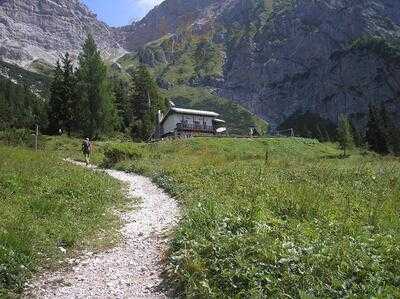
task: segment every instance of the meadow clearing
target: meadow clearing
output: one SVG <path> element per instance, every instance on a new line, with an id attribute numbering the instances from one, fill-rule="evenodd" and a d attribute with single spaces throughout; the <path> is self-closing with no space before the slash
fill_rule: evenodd
<path id="1" fill-rule="evenodd" d="M 147 175 L 181 201 L 184 207 L 185 215 L 176 234 L 169 256 L 169 278 L 176 286 L 181 295 L 201 297 L 279 297 L 284 298 L 337 297 L 400 297 L 400 217 L 400 167 L 399 159 L 355 151 L 347 158 L 342 158 L 336 144 L 322 144 L 317 141 L 308 139 L 225 139 L 199 138 L 190 140 L 168 141 L 151 144 L 113 144 L 106 147 L 104 165 Z"/>
<path id="2" fill-rule="evenodd" d="M 337 145 L 299 138 L 277 139 L 196 138 L 145 144 L 110 141 L 96 143 L 94 161 L 102 166 L 147 175 L 181 202 L 184 216 L 176 232 L 167 256 L 167 280 L 177 288 L 178 295 L 190 297 L 279 297 L 299 298 L 322 297 L 400 297 L 400 217 L 400 159 L 392 157 L 383 157 L 369 152 L 353 151 L 348 159 L 342 157 Z M 67 157 L 80 159 L 80 140 L 63 137 L 44 137 L 42 152 L 36 153 L 29 150 L 1 147 L 1 194 L 3 209 L 0 224 L 0 239 L 2 243 L 1 264 L 7 266 L 2 268 L 2 287 L 20 288 L 24 277 L 38 266 L 52 263 L 37 253 L 46 252 L 45 256 L 57 261 L 60 257 L 59 243 L 74 248 L 85 245 L 81 241 L 104 230 L 113 218 L 106 210 L 111 206 L 119 203 L 119 198 L 109 197 L 110 193 L 120 194 L 120 186 L 107 177 L 66 165 L 61 159 Z"/>

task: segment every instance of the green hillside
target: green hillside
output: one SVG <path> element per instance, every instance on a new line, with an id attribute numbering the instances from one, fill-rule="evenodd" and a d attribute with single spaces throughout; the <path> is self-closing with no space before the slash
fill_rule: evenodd
<path id="1" fill-rule="evenodd" d="M 47 98 L 49 93 L 50 84 L 50 80 L 48 76 L 34 72 L 29 71 L 12 64 L 5 62 L 0 60 L 0 76 L 11 80 L 19 85 L 26 86 L 30 87 L 31 91 L 42 96 L 42 97 Z"/>
<path id="2" fill-rule="evenodd" d="M 106 151 L 105 165 L 148 175 L 157 183 L 179 199 L 184 206 L 185 215 L 176 234 L 169 257 L 169 274 L 181 295 L 208 298 L 246 297 L 335 298 L 396 297 L 400 296 L 398 280 L 400 273 L 399 249 L 400 235 L 400 181 L 400 159 L 365 153 L 353 152 L 350 158 L 343 159 L 336 145 L 305 139 L 212 139 L 200 138 L 186 141 L 170 141 L 152 144 L 115 144 Z"/>
<path id="3" fill-rule="evenodd" d="M 266 132 L 267 128 L 267 123 L 239 105 L 227 99 L 217 95 L 214 88 L 201 86 L 195 83 L 196 80 L 203 80 L 207 79 L 214 80 L 222 75 L 223 55 L 222 49 L 212 43 L 213 50 L 209 57 L 203 58 L 211 63 L 204 62 L 201 66 L 197 61 L 203 60 L 195 58 L 197 46 L 204 41 L 207 45 L 208 41 L 188 39 L 173 44 L 171 37 L 165 37 L 148 45 L 143 49 L 133 53 L 127 54 L 119 59 L 118 62 L 124 70 L 129 73 L 134 71 L 137 66 L 141 63 L 146 64 L 149 68 L 161 87 L 163 87 L 162 92 L 167 98 L 171 100 L 178 106 L 195 109 L 212 110 L 221 114 L 221 118 L 227 121 L 227 126 L 230 134 L 247 134 L 249 130 L 249 126 L 257 126 L 261 131 Z M 203 73 L 202 68 L 207 68 L 206 77 L 199 76 L 198 72 Z"/>

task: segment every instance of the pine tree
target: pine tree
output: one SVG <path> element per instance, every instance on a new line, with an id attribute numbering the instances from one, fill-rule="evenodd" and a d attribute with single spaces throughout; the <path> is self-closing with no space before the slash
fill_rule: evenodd
<path id="1" fill-rule="evenodd" d="M 399 153 L 400 149 L 400 138 L 398 129 L 395 124 L 393 120 L 390 116 L 384 104 L 382 102 L 380 109 L 380 124 L 381 130 L 386 141 L 388 153 L 397 154 Z"/>
<path id="2" fill-rule="evenodd" d="M 352 133 L 352 131 L 350 123 L 348 119 L 345 115 L 341 115 L 339 119 L 338 135 L 338 139 L 340 147 L 343 151 L 343 155 L 347 157 L 347 154 L 348 150 L 352 149 L 354 145 L 354 141 Z"/>
<path id="3" fill-rule="evenodd" d="M 381 116 L 378 110 L 375 106 L 371 105 L 369 107 L 369 114 L 367 128 L 366 136 L 366 140 L 371 150 L 381 154 L 388 154 L 389 150 L 388 146 L 387 139 L 385 132 L 383 129 Z"/>
<path id="4" fill-rule="evenodd" d="M 77 88 L 76 83 L 77 83 L 72 61 L 68 52 L 66 53 L 61 62 L 59 60 L 57 63 L 51 88 L 50 105 L 49 113 L 50 117 L 50 122 L 49 131 L 52 133 L 56 133 L 60 129 L 67 130 L 69 136 L 71 132 L 75 127 L 75 122 L 77 118 L 78 109 L 77 108 Z"/>
<path id="5" fill-rule="evenodd" d="M 157 110 L 166 110 L 166 100 L 160 96 L 158 88 L 154 80 L 147 69 L 144 65 L 140 65 L 132 77 L 131 87 L 129 97 L 129 110 L 131 113 L 131 133 L 134 140 L 147 140 L 154 131 L 157 124 Z"/>
<path id="6" fill-rule="evenodd" d="M 79 107 L 80 111 L 79 120 L 79 125 L 83 133 L 90 138 L 95 138 L 113 131 L 117 125 L 118 121 L 114 103 L 114 99 L 110 85 L 107 79 L 107 72 L 106 67 L 102 60 L 100 53 L 92 36 L 89 34 L 83 46 L 83 51 L 79 57 L 79 66 L 77 74 L 80 95 L 79 100 Z"/>
<path id="7" fill-rule="evenodd" d="M 78 103 L 77 98 L 77 82 L 72 61 L 68 53 L 66 53 L 62 60 L 63 82 L 62 90 L 63 106 L 64 113 L 63 126 L 67 131 L 70 136 L 72 131 L 76 127 L 76 123 L 78 111 L 77 106 Z"/>
<path id="8" fill-rule="evenodd" d="M 54 73 L 53 79 L 51 85 L 50 91 L 51 93 L 49 103 L 49 127 L 48 129 L 50 133 L 54 133 L 58 132 L 58 130 L 62 128 L 62 120 L 64 119 L 63 102 L 62 92 L 63 86 L 63 73 L 60 61 L 57 61 L 56 67 Z"/>
<path id="9" fill-rule="evenodd" d="M 130 122 L 130 116 L 128 104 L 129 86 L 129 82 L 119 74 L 115 73 L 110 76 L 110 80 L 115 99 L 115 106 L 120 123 L 118 125 L 119 129 L 124 133 L 129 128 Z"/>
<path id="10" fill-rule="evenodd" d="M 33 128 L 36 123 L 42 128 L 47 127 L 47 107 L 46 102 L 39 98 L 34 94 L 33 94 L 28 86 L 25 86 L 15 83 L 8 79 L 0 78 L 0 129 L 7 129 L 11 128 L 22 129 L 24 128 L 29 129 Z"/>

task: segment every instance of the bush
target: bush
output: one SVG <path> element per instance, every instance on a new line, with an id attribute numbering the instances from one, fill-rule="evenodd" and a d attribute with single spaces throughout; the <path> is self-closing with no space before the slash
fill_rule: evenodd
<path id="1" fill-rule="evenodd" d="M 127 144 L 108 144 L 104 151 L 104 158 L 102 166 L 107 167 L 111 167 L 115 165 L 120 162 L 127 160 L 136 160 L 142 158 L 143 154 L 142 149 L 138 146 L 134 146 Z"/>
<path id="2" fill-rule="evenodd" d="M 33 132 L 27 129 L 9 129 L 0 132 L 0 142 L 6 145 L 15 146 L 25 146 L 33 148 L 35 147 L 35 137 L 33 134 Z M 43 137 L 39 134 L 38 145 L 42 147 L 43 141 Z"/>

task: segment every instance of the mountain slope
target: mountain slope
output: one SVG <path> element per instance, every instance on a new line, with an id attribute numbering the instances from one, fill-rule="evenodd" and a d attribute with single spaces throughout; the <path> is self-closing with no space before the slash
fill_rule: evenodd
<path id="1" fill-rule="evenodd" d="M 173 34 L 185 29 L 190 28 L 195 32 L 200 33 L 205 33 L 213 30 L 213 26 L 217 17 L 226 9 L 236 3 L 240 2 L 240 0 L 166 0 L 152 10 L 141 20 L 130 25 L 116 29 L 121 42 L 127 50 L 135 50 L 143 46 L 168 34 Z"/>
<path id="2" fill-rule="evenodd" d="M 400 2 L 393 0 L 354 1 L 342 0 L 322 0 L 318 1 L 296 0 L 265 0 L 232 1 L 202 1 L 203 11 L 199 13 L 199 2 L 192 0 L 167 0 L 148 15 L 143 21 L 124 29 L 129 31 L 124 44 L 131 49 L 135 49 L 140 61 L 152 66 L 167 65 L 179 69 L 179 58 L 192 50 L 202 37 L 217 47 L 223 60 L 221 74 L 212 73 L 198 74 L 183 66 L 180 72 L 187 72 L 183 84 L 193 85 L 215 89 L 219 95 L 237 102 L 271 123 L 275 129 L 289 118 L 295 119 L 308 112 L 319 116 L 324 123 L 331 122 L 333 126 L 341 113 L 346 113 L 359 129 L 364 130 L 369 103 L 385 104 L 395 117 L 400 115 L 399 99 L 400 87 L 400 61 L 388 56 L 396 49 L 394 41 L 400 37 Z M 186 12 L 179 10 L 176 15 L 170 8 L 179 3 Z M 374 51 L 375 47 L 389 49 L 390 54 Z M 181 22 L 185 15 L 189 22 Z M 148 41 L 155 38 L 160 38 L 155 42 Z M 163 80 L 163 85 L 169 85 Z"/>
<path id="3" fill-rule="evenodd" d="M 379 47 L 390 47 L 391 41 L 400 38 L 400 2 L 393 0 L 356 1 L 336 0 L 307 1 L 306 0 L 287 1 L 285 5 L 266 12 L 266 21 L 248 30 L 228 52 L 227 62 L 225 66 L 225 83 L 220 93 L 240 103 L 277 126 L 291 115 L 307 112 L 314 112 L 335 123 L 340 113 L 348 114 L 355 123 L 362 127 L 366 122 L 366 115 L 369 103 L 385 103 L 393 113 L 400 113 L 398 97 L 400 87 L 398 79 L 400 75 L 399 60 L 393 60 L 381 53 L 372 51 L 374 42 Z M 363 46 L 359 43 L 357 48 L 353 44 L 361 39 Z"/>
<path id="4" fill-rule="evenodd" d="M 39 59 L 49 62 L 54 63 L 60 55 L 67 51 L 75 53 L 79 50 L 88 32 L 92 33 L 98 43 L 101 50 L 107 57 L 116 55 L 123 50 L 114 39 L 114 34 L 107 25 L 97 20 L 96 15 L 92 13 L 89 9 L 78 0 L 0 0 L 0 57 L 4 60 L 17 63 L 20 65 L 27 66 L 33 61 Z"/>
<path id="5" fill-rule="evenodd" d="M 339 114 L 345 113 L 362 132 L 365 128 L 369 103 L 385 104 L 394 117 L 400 116 L 400 47 L 396 41 L 400 38 L 400 3 L 396 0 L 245 0 L 165 0 L 140 21 L 121 28 L 110 28 L 97 20 L 94 14 L 78 1 L 24 0 L 1 0 L 0 4 L 1 56 L 31 69 L 40 69 L 45 62 L 54 61 L 58 54 L 67 50 L 74 52 L 78 49 L 86 32 L 92 32 L 106 55 L 111 56 L 122 51 L 119 45 L 131 53 L 119 59 L 119 63 L 128 71 L 141 62 L 151 67 L 159 84 L 173 98 L 179 97 L 181 90 L 198 89 L 197 95 L 204 90 L 216 97 L 233 100 L 270 123 L 273 128 L 278 128 L 289 119 L 295 123 L 309 113 L 331 128 L 336 124 Z"/>

